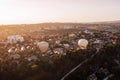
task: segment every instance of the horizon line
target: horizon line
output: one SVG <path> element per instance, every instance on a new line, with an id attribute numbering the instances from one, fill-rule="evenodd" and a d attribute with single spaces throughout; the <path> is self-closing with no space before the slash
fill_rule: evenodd
<path id="1" fill-rule="evenodd" d="M 0 26 L 7 25 L 28 25 L 37 24 L 41 24 L 54 23 L 72 23 L 85 24 L 89 24 L 93 23 L 91 24 L 98 23 L 103 23 L 107 22 L 105 23 L 110 22 L 115 22 L 120 21 L 120 19 L 116 19 L 118 20 L 107 20 L 97 21 L 93 21 L 81 22 L 69 22 L 65 21 L 65 22 L 60 21 L 58 22 L 51 22 L 53 21 L 49 22 L 39 22 L 27 23 L 14 23 L 4 24 L 0 24 Z"/>

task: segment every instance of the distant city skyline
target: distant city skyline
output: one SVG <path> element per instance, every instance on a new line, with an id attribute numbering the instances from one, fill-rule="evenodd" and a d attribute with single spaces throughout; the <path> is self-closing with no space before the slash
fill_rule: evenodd
<path id="1" fill-rule="evenodd" d="M 92 22 L 109 21 L 120 20 L 120 0 L 0 0 L 0 24 L 25 24 L 36 23 L 53 22 L 78 22 Z"/>

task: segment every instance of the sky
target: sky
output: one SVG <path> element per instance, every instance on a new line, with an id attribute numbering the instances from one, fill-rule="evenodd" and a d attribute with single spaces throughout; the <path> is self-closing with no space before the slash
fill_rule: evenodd
<path id="1" fill-rule="evenodd" d="M 120 20 L 120 0 L 0 0 L 0 24 L 24 24 L 35 23 L 52 22 L 92 22 L 107 21 Z"/>

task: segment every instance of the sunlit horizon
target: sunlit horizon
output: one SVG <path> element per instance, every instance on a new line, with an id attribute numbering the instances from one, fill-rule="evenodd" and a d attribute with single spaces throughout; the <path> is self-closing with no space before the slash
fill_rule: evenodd
<path id="1" fill-rule="evenodd" d="M 59 22 L 63 22 L 67 23 L 69 22 L 78 23 L 95 22 L 111 21 L 120 20 L 120 0 L 0 0 L 0 25 L 3 24 L 28 24 L 41 23 L 52 22 L 50 23 Z"/>

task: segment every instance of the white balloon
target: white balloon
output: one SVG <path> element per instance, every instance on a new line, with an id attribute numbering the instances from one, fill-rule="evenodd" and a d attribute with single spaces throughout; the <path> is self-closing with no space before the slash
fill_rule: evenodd
<path id="1" fill-rule="evenodd" d="M 44 41 L 40 41 L 42 42 L 38 42 L 38 44 L 37 44 L 41 51 L 42 52 L 46 52 L 47 51 L 49 47 L 49 43 Z"/>
<path id="2" fill-rule="evenodd" d="M 84 39 L 80 39 L 78 42 L 79 47 L 82 49 L 86 49 L 88 45 L 88 40 Z"/>

